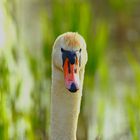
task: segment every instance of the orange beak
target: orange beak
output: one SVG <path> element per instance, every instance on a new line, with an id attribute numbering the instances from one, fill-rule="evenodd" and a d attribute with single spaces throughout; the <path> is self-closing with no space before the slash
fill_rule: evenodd
<path id="1" fill-rule="evenodd" d="M 64 79 L 66 88 L 71 92 L 76 92 L 79 88 L 79 70 L 78 61 L 77 59 L 76 64 L 71 64 L 68 58 L 66 58 L 63 66 L 64 74 Z"/>

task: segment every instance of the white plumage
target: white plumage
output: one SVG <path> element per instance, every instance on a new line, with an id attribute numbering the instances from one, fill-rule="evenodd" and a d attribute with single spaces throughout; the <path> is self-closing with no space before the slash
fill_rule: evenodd
<path id="1" fill-rule="evenodd" d="M 87 57 L 86 44 L 82 36 L 77 33 L 69 32 L 68 32 L 59 36 L 56 40 L 53 47 L 52 56 L 52 79 L 51 100 L 51 131 L 50 136 L 51 140 L 76 140 L 76 133 L 77 127 L 78 117 L 80 110 L 80 106 L 82 93 L 83 83 L 84 77 L 85 65 L 87 61 Z M 64 50 L 75 51 L 81 49 L 82 49 L 81 54 L 81 65 L 78 70 L 77 74 L 79 74 L 80 87 L 79 88 L 75 93 L 72 93 L 68 90 L 66 88 L 64 84 L 64 76 L 62 64 L 62 54 L 61 50 L 62 46 Z"/>

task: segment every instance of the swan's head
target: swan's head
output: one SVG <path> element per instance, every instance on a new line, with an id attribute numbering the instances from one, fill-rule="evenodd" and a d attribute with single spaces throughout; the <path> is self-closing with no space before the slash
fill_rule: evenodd
<path id="1" fill-rule="evenodd" d="M 63 73 L 64 77 L 64 83 L 66 88 L 71 92 L 76 92 L 80 87 L 81 86 L 80 72 L 84 68 L 87 61 L 87 57 L 86 44 L 82 36 L 77 33 L 69 32 L 61 35 L 57 38 L 54 44 L 52 57 L 54 67 L 56 68 Z"/>

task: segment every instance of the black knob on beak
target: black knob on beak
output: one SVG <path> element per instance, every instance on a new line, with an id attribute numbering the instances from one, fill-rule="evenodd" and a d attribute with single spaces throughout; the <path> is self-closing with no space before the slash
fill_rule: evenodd
<path id="1" fill-rule="evenodd" d="M 73 83 L 72 83 L 70 88 L 69 91 L 74 93 L 75 92 L 78 90 L 75 84 Z"/>

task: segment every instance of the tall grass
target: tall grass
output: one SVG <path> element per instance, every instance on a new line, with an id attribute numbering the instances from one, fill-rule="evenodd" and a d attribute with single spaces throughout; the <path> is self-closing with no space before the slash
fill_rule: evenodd
<path id="1" fill-rule="evenodd" d="M 25 2 L 18 0 L 13 1 L 5 0 L 0 1 L 0 18 L 1 20 L 0 31 L 4 29 L 5 33 L 1 32 L 1 37 L 6 37 L 2 47 L 0 46 L 0 139 L 5 140 L 20 140 L 24 139 L 37 140 L 44 140 L 49 138 L 50 116 L 50 96 L 51 74 L 51 56 L 52 46 L 55 39 L 59 34 L 69 31 L 79 32 L 85 39 L 87 43 L 88 57 L 88 62 L 86 68 L 82 102 L 78 126 L 77 137 L 78 140 L 92 140 L 101 137 L 101 139 L 109 140 L 122 139 L 138 140 L 140 136 L 140 112 L 139 93 L 140 81 L 139 52 L 136 56 L 132 54 L 139 45 L 137 38 L 137 26 L 132 28 L 131 24 L 133 20 L 132 16 L 138 13 L 137 3 L 121 1 L 116 2 L 112 1 L 103 2 L 95 1 L 74 0 L 66 1 L 57 0 L 47 1 L 25 1 Z M 137 46 L 132 49 L 131 45 Z M 129 79 L 131 74 L 132 80 Z M 130 29 L 135 31 L 130 32 Z M 135 36 L 132 37 L 134 32 Z M 130 47 L 131 51 L 127 48 Z M 1 18 L 2 14 L 4 18 Z M 127 39 L 127 33 L 129 37 Z"/>

